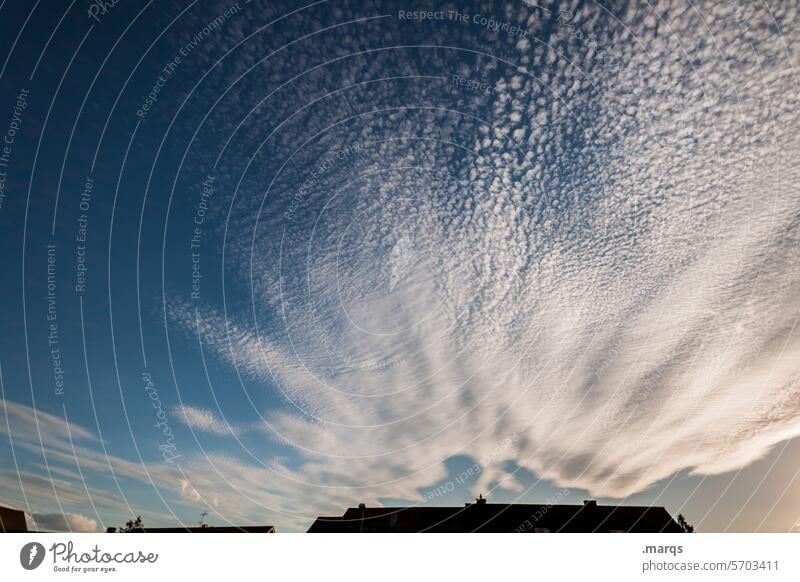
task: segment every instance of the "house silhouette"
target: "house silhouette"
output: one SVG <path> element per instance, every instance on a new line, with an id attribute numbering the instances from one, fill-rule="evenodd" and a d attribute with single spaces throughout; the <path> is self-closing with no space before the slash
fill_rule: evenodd
<path id="1" fill-rule="evenodd" d="M 276 533 L 276 529 L 273 525 L 253 526 L 217 526 L 201 525 L 203 526 L 169 527 L 145 527 L 141 529 L 135 529 L 124 533 Z M 121 531 L 114 527 L 108 527 L 106 533 L 118 533 Z"/>
<path id="2" fill-rule="evenodd" d="M 341 517 L 318 517 L 309 529 L 309 533 L 362 532 L 368 533 L 457 532 L 531 533 L 567 532 L 572 533 L 614 532 L 649 533 L 682 533 L 682 529 L 664 507 L 598 505 L 594 500 L 586 501 L 581 505 L 523 504 L 490 504 L 481 496 L 473 503 L 468 503 L 463 507 L 367 507 L 363 503 L 355 508 L 348 508 Z"/>
<path id="3" fill-rule="evenodd" d="M 0 506 L 0 533 L 28 532 L 27 523 L 24 511 L 14 509 L 8 507 Z"/>

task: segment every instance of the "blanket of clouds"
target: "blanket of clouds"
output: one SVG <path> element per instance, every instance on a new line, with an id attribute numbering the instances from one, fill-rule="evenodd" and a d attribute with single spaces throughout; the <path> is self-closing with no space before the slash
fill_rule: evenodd
<path id="1" fill-rule="evenodd" d="M 601 496 L 625 497 L 685 469 L 704 476 L 739 469 L 762 457 L 777 443 L 800 435 L 800 345 L 796 328 L 800 291 L 797 79 L 789 57 L 797 23 L 797 5 L 662 2 L 652 6 L 631 5 L 616 13 L 585 3 L 548 10 L 510 6 L 504 17 L 530 32 L 508 44 L 485 30 L 453 48 L 417 49 L 345 60 L 323 74 L 296 82 L 304 101 L 258 105 L 284 110 L 285 127 L 253 121 L 242 132 L 261 132 L 266 153 L 242 137 L 251 153 L 240 183 L 260 182 L 234 201 L 226 232 L 226 285 L 247 284 L 248 300 L 223 307 L 175 300 L 169 315 L 242 376 L 279 389 L 286 403 L 278 410 L 260 410 L 265 432 L 296 449 L 302 460 L 291 467 L 269 464 L 276 487 L 319 487 L 327 498 L 357 488 L 363 501 L 391 498 L 422 500 L 420 491 L 445 477 L 444 459 L 460 454 L 484 461 L 475 490 L 521 489 L 514 472 L 520 466 L 550 481 Z M 315 41 L 299 60 L 283 61 L 299 75 L 323 58 L 364 49 L 364 37 Z M 514 435 L 512 449 L 493 456 L 498 441 Z M 216 430 L 217 420 L 198 419 L 196 428 Z M 435 41 L 447 35 L 428 23 Z"/>
<path id="2" fill-rule="evenodd" d="M 467 457 L 481 468 L 469 491 L 526 500 L 532 480 L 617 500 L 640 494 L 682 474 L 704 477 L 745 469 L 800 433 L 800 108 L 796 70 L 800 6 L 792 2 L 671 2 L 457 3 L 425 6 L 372 2 L 289 8 L 272 3 L 250 18 L 236 13 L 193 51 L 159 99 L 176 90 L 183 113 L 149 112 L 141 133 L 156 125 L 173 142 L 188 143 L 176 175 L 214 175 L 215 198 L 203 224 L 203 294 L 193 299 L 184 257 L 163 273 L 163 322 L 176 354 L 177 399 L 159 385 L 172 428 L 189 429 L 200 450 L 185 448 L 175 465 L 111 447 L 90 426 L 6 400 L 0 431 L 16 439 L 17 451 L 46 451 L 43 463 L 0 474 L 2 489 L 21 489 L 30 500 L 58 498 L 58 512 L 30 516 L 40 529 L 98 530 L 101 515 L 121 506 L 150 524 L 185 507 L 210 507 L 217 519 L 242 524 L 267 514 L 283 529 L 304 529 L 315 515 L 340 512 L 357 502 L 431 502 L 425 492 L 449 477 L 451 459 Z M 187 14 L 165 38 L 178 48 L 227 6 Z M 178 198 L 165 210 L 168 229 L 191 228 L 197 201 Z M 179 380 L 186 368 L 202 371 L 214 398 Z M 153 486 L 149 508 L 126 493 L 131 482 Z M 440 10 L 442 16 L 419 22 L 401 11 Z M 165 247 L 186 250 L 164 233 Z"/>

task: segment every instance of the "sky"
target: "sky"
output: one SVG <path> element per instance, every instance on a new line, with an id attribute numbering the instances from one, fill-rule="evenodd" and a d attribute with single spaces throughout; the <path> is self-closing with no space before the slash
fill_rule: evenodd
<path id="1" fill-rule="evenodd" d="M 460 505 L 480 494 L 503 503 L 617 503 L 665 506 L 703 531 L 800 531 L 800 165 L 798 77 L 799 6 L 793 2 L 404 2 L 338 1 L 116 2 L 13 0 L 0 4 L 0 173 L 0 322 L 0 504 L 24 509 L 37 529 L 101 531 L 141 514 L 145 525 L 196 524 L 204 511 L 211 525 L 275 524 L 279 531 L 304 531 L 317 515 L 338 515 L 354 505 Z"/>

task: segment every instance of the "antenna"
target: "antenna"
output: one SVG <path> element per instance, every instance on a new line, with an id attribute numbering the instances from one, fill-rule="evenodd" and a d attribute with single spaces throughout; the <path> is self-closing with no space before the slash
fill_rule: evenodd
<path id="1" fill-rule="evenodd" d="M 200 527 L 203 527 L 207 524 L 204 523 L 205 521 L 206 516 L 207 518 L 208 512 L 202 512 L 201 515 L 201 519 L 199 523 Z"/>

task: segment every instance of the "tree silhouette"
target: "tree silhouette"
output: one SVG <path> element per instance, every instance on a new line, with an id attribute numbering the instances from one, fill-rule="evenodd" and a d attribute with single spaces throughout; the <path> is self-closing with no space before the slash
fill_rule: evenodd
<path id="1" fill-rule="evenodd" d="M 694 533 L 694 527 L 686 521 L 685 517 L 681 514 L 679 514 L 677 520 L 678 525 L 682 529 L 684 533 Z"/>
<path id="2" fill-rule="evenodd" d="M 126 522 L 125 527 L 119 530 L 124 533 L 136 532 L 140 532 L 144 531 L 143 522 L 141 516 L 137 516 L 134 520 L 130 520 Z"/>

